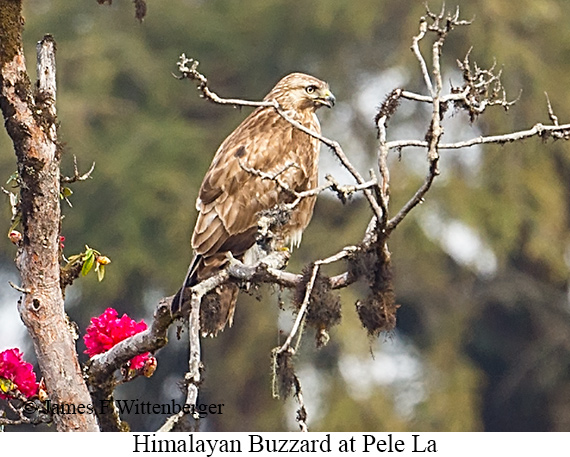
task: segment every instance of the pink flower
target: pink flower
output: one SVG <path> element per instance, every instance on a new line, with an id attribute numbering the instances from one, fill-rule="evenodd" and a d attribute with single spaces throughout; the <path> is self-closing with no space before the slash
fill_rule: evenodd
<path id="1" fill-rule="evenodd" d="M 4 393 L 4 389 L 0 389 L 0 398 L 5 399 L 10 398 L 9 391 L 14 388 L 18 389 L 20 393 L 27 397 L 32 397 L 38 392 L 38 386 L 32 364 L 25 362 L 22 358 L 23 354 L 17 348 L 6 350 L 0 353 L 0 377 L 10 382 L 8 383 L 0 383 L 5 385 L 13 384 L 12 388 L 8 388 L 8 392 Z"/>
<path id="2" fill-rule="evenodd" d="M 118 343 L 131 336 L 141 332 L 147 329 L 147 324 L 142 320 L 138 323 L 133 320 L 125 314 L 120 319 L 116 310 L 112 308 L 107 308 L 101 316 L 92 318 L 89 326 L 87 327 L 84 341 L 87 348 L 85 352 L 91 357 L 97 354 L 104 353 Z M 136 356 L 128 362 L 129 368 L 136 370 L 143 368 L 147 359 L 152 358 L 151 354 L 148 352 Z"/>

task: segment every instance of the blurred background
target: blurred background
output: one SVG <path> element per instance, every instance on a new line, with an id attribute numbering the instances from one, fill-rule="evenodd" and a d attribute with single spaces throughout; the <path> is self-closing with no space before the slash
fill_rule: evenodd
<path id="1" fill-rule="evenodd" d="M 418 64 L 409 49 L 424 7 L 422 1 L 372 0 L 192 0 L 148 1 L 148 15 L 141 25 L 135 20 L 132 1 L 116 0 L 110 8 L 91 0 L 25 0 L 26 54 L 31 76 L 35 80 L 35 43 L 49 32 L 57 41 L 58 113 L 64 145 L 63 172 L 72 174 L 73 154 L 84 172 L 96 161 L 93 179 L 73 186 L 72 208 L 63 202 L 65 255 L 79 253 L 86 243 L 113 259 L 101 284 L 92 273 L 68 290 L 67 311 L 83 333 L 91 318 L 110 306 L 138 320 L 150 317 L 159 298 L 177 292 L 191 258 L 189 241 L 195 218 L 194 205 L 199 184 L 220 142 L 249 112 L 202 101 L 191 82 L 173 79 L 180 53 L 197 58 L 214 91 L 223 96 L 260 100 L 283 74 L 305 71 L 328 81 L 339 102 L 333 110 L 320 112 L 324 134 L 339 141 L 363 175 L 375 162 L 374 110 L 392 89 L 399 87 L 426 93 Z M 570 431 L 570 318 L 569 314 L 570 222 L 570 144 L 532 139 L 519 143 L 441 153 L 441 174 L 423 204 L 406 219 L 390 239 L 399 312 L 396 331 L 371 341 L 361 327 L 353 303 L 365 293 L 356 285 L 342 292 L 343 318 L 325 348 L 316 350 L 312 331 L 307 331 L 296 364 L 307 404 L 311 431 Z M 450 113 L 444 122 L 444 142 L 529 128 L 537 122 L 549 123 L 544 91 L 548 92 L 561 123 L 570 121 L 570 2 L 563 0 L 456 0 L 464 19 L 474 19 L 473 25 L 455 30 L 444 45 L 445 85 L 461 83 L 456 63 L 473 45 L 472 57 L 481 67 L 500 66 L 509 98 L 521 100 L 506 113 L 497 107 L 472 124 L 463 112 Z M 279 297 L 286 303 L 289 295 L 265 286 L 251 295 L 241 293 L 233 327 L 203 343 L 204 378 L 199 403 L 224 403 L 224 413 L 202 420 L 203 431 L 296 431 L 295 402 L 272 399 L 270 353 L 293 323 L 289 309 L 279 310 Z M 319 196 L 314 217 L 288 268 L 297 272 L 306 263 L 360 241 L 371 213 L 360 196 L 343 205 L 332 194 Z M 158 369 L 151 379 L 139 379 L 119 389 L 115 398 L 156 402 L 184 401 L 179 384 L 188 365 L 186 334 L 178 341 L 173 330 L 169 345 L 158 353 Z M 6 281 L 19 282 L 13 260 L 16 250 L 4 234 L 0 239 L 0 350 L 19 346 L 33 362 L 33 348 L 16 311 L 18 295 Z M 424 151 L 410 149 L 391 157 L 392 214 L 417 190 L 427 170 Z M 390 123 L 389 140 L 424 138 L 431 108 L 405 102 Z M 6 182 L 17 166 L 7 133 L 0 131 L 0 181 Z M 166 418 L 155 415 L 127 415 L 133 431 L 156 430 Z M 351 182 L 328 150 L 322 150 L 322 174 L 333 173 L 342 184 Z M 6 197 L 0 198 L 3 232 L 9 231 L 10 206 Z M 430 6 L 438 12 L 442 4 L 430 1 Z"/>

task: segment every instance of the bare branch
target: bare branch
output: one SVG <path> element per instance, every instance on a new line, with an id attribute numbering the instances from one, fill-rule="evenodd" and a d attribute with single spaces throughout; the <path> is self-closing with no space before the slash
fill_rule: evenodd
<path id="1" fill-rule="evenodd" d="M 467 25 L 471 22 L 459 20 L 459 8 L 457 8 L 454 15 L 445 14 L 445 4 L 439 14 L 432 13 L 426 5 L 427 13 L 432 22 L 429 26 L 425 18 L 421 17 L 419 33 L 413 39 L 412 50 L 419 62 L 426 86 L 432 97 L 427 97 L 401 90 L 394 91 L 392 97 L 396 99 L 402 97 L 421 102 L 432 102 L 432 117 L 425 141 L 417 141 L 412 144 L 427 148 L 427 156 L 429 164 L 427 175 L 424 182 L 409 201 L 405 204 L 395 217 L 387 221 L 387 217 L 379 219 L 386 235 L 390 234 L 410 211 L 422 201 L 439 172 L 438 168 L 440 141 L 443 134 L 443 128 L 441 124 L 443 116 L 442 108 L 451 100 L 461 100 L 464 104 L 469 91 L 465 88 L 456 91 L 448 97 L 442 96 L 443 85 L 440 59 L 443 46 L 449 32 L 457 25 Z M 405 145 L 411 145 L 394 142 L 386 142 L 386 117 L 382 116 L 383 106 L 375 119 L 379 137 L 378 161 L 383 180 L 382 193 L 383 209 L 386 214 L 389 200 L 389 175 L 387 163 L 388 150 L 395 148 L 399 150 Z M 419 47 L 419 43 L 425 36 L 428 31 L 436 33 L 437 37 L 432 46 L 432 72 L 435 83 L 431 78 L 425 61 Z M 469 69 L 467 58 L 465 68 Z M 397 101 L 392 101 L 392 105 L 396 105 Z"/>
<path id="2" fill-rule="evenodd" d="M 424 197 L 430 188 L 434 180 L 438 173 L 436 168 L 437 164 L 435 162 L 431 162 L 428 172 L 424 182 L 414 195 L 401 209 L 394 217 L 390 219 L 386 225 L 385 232 L 390 234 L 397 226 L 414 207 L 423 202 Z"/>
<path id="3" fill-rule="evenodd" d="M 87 172 L 83 174 L 79 174 L 77 163 L 77 158 L 74 154 L 74 175 L 70 177 L 61 176 L 61 183 L 72 183 L 80 181 L 84 181 L 90 178 L 94 170 L 95 166 L 95 162 L 92 163 L 91 168 Z"/>
<path id="4" fill-rule="evenodd" d="M 230 280 L 254 282 L 269 282 L 292 288 L 301 283 L 303 276 L 281 271 L 290 254 L 285 251 L 276 251 L 266 256 L 254 265 L 245 265 L 234 258 L 225 270 L 189 288 L 184 292 L 191 294 L 190 304 L 191 308 L 190 330 L 192 353 L 189 363 L 189 371 L 185 377 L 188 384 L 188 389 L 186 402 L 189 406 L 185 411 L 193 411 L 192 406 L 196 404 L 197 390 L 200 379 L 200 357 L 199 328 L 199 319 L 197 315 L 192 318 L 192 312 L 198 313 L 201 298 L 216 287 Z M 110 404 L 116 383 L 109 381 L 114 371 L 120 368 L 136 355 L 147 352 L 155 353 L 166 344 L 167 330 L 177 317 L 184 314 L 186 308 L 182 309 L 179 314 L 173 316 L 170 312 L 171 296 L 161 300 L 154 314 L 153 320 L 148 329 L 122 341 L 105 353 L 94 356 L 88 363 L 86 368 L 91 394 L 97 404 L 104 402 Z M 110 407 L 103 411 L 98 411 L 98 417 L 104 429 L 120 430 L 122 426 L 119 418 Z M 338 261 L 356 253 L 360 248 L 351 246 L 345 248 L 337 254 L 316 262 L 317 266 Z M 347 286 L 356 280 L 347 273 L 331 278 L 331 288 L 336 289 Z M 165 431 L 173 428 L 183 416 L 182 414 L 170 417 L 161 429 Z"/>
<path id="5" fill-rule="evenodd" d="M 262 171 L 258 169 L 247 167 L 240 159 L 238 161 L 239 166 L 245 171 L 253 175 L 261 178 L 261 179 L 274 181 L 278 186 L 288 194 L 292 196 L 297 198 L 299 194 L 295 191 L 291 189 L 289 185 L 278 178 L 284 173 L 284 172 L 293 167 L 296 168 L 300 168 L 296 163 L 292 162 L 287 163 L 283 168 L 274 173 L 269 173 Z"/>
<path id="6" fill-rule="evenodd" d="M 548 111 L 549 117 L 552 122 L 555 126 L 558 126 L 559 124 L 558 118 L 554 113 L 549 97 L 547 92 L 545 92 L 545 96 L 547 100 Z"/>
<path id="7" fill-rule="evenodd" d="M 386 114 L 381 116 L 377 116 L 376 123 L 378 131 L 378 166 L 382 180 L 382 184 L 380 187 L 380 204 L 382 211 L 382 216 L 379 220 L 380 227 L 385 227 L 387 222 L 390 191 L 389 182 L 390 184 L 390 175 L 387 161 L 389 149 L 386 142 L 386 124 L 388 117 Z"/>
<path id="8" fill-rule="evenodd" d="M 319 271 L 320 263 L 315 262 L 313 267 L 311 276 L 309 281 L 307 284 L 304 299 L 300 308 L 293 326 L 285 342 L 275 350 L 276 355 L 289 351 L 294 355 L 295 351 L 291 347 L 292 340 L 297 333 L 305 316 L 306 311 L 308 307 L 310 298 L 318 272 Z"/>
<path id="9" fill-rule="evenodd" d="M 185 309 L 173 316 L 170 311 L 170 304 L 173 297 L 168 297 L 161 300 L 154 314 L 153 319 L 149 328 L 120 342 L 104 353 L 95 356 L 89 361 L 87 373 L 91 379 L 90 384 L 96 388 L 98 384 L 108 378 L 112 373 L 138 354 L 149 352 L 155 352 L 166 344 L 167 340 L 166 336 L 168 328 L 176 318 L 183 314 Z M 248 266 L 234 259 L 226 269 L 207 279 L 202 281 L 194 286 L 187 288 L 187 292 L 200 299 L 206 294 L 218 286 L 233 278 L 237 280 L 262 281 L 274 282 L 272 278 L 273 274 L 266 272 L 282 267 L 289 257 L 289 253 L 285 251 L 280 251 L 269 254 L 254 265 Z"/>
<path id="10" fill-rule="evenodd" d="M 433 99 L 431 96 L 427 96 L 418 94 L 408 91 L 405 90 L 401 90 L 400 93 L 402 98 L 405 98 L 414 101 L 422 102 L 431 104 L 432 102 L 433 104 Z"/>
<path id="11" fill-rule="evenodd" d="M 570 139 L 570 124 L 547 126 L 537 122 L 531 129 L 515 132 L 508 134 L 474 138 L 466 141 L 440 145 L 440 149 L 459 149 L 480 144 L 489 144 L 493 143 L 498 144 L 502 144 L 527 139 L 536 136 L 542 139 L 547 139 L 550 137 L 557 139 Z"/>
<path id="12" fill-rule="evenodd" d="M 433 98 L 434 92 L 433 85 L 431 79 L 425 60 L 422 55 L 419 46 L 419 42 L 424 38 L 427 31 L 427 22 L 425 17 L 420 17 L 419 30 L 419 34 L 413 37 L 413 43 L 411 48 L 416 57 L 419 61 L 421 70 L 424 80 L 429 92 Z"/>
<path id="13" fill-rule="evenodd" d="M 276 103 L 264 101 L 260 102 L 250 101 L 238 99 L 228 99 L 220 97 L 209 89 L 207 78 L 197 70 L 200 61 L 190 58 L 187 58 L 184 53 L 181 55 L 177 64 L 179 71 L 182 74 L 180 76 L 173 74 L 174 77 L 178 79 L 190 79 L 198 82 L 198 90 L 202 92 L 202 96 L 211 102 L 222 105 L 229 105 L 237 107 L 241 106 L 260 107 L 277 107 Z"/>
<path id="14" fill-rule="evenodd" d="M 17 285 L 11 281 L 8 281 L 8 283 L 11 287 L 17 291 L 21 292 L 23 294 L 30 294 L 32 290 L 23 288 Z"/>
<path id="15" fill-rule="evenodd" d="M 539 137 L 542 139 L 547 139 L 551 137 L 555 139 L 570 139 L 570 124 L 554 125 L 544 125 L 538 122 L 532 128 L 507 134 L 488 136 L 481 136 L 467 140 L 453 143 L 441 143 L 437 146 L 439 150 L 453 150 L 485 144 L 504 144 L 512 142 L 524 140 L 534 137 Z M 428 147 L 428 142 L 419 140 L 400 140 L 386 143 L 389 149 L 401 149 L 407 147 Z"/>
<path id="16" fill-rule="evenodd" d="M 295 385 L 296 393 L 295 391 L 295 396 L 297 399 L 299 405 L 299 409 L 297 411 L 296 419 L 302 432 L 308 432 L 307 417 L 307 413 L 301 388 L 299 381 Z"/>
<path id="17" fill-rule="evenodd" d="M 201 360 L 200 329 L 200 305 L 202 297 L 196 294 L 191 298 L 191 310 L 188 321 L 189 333 L 189 346 L 190 350 L 189 357 L 189 369 L 185 376 L 185 382 L 187 386 L 187 394 L 184 407 L 177 413 L 168 418 L 161 428 L 157 431 L 162 432 L 171 431 L 180 421 L 186 414 L 191 414 L 194 419 L 198 421 L 199 417 L 196 411 L 196 407 L 198 395 L 199 385 L 201 381 L 201 369 L 202 365 Z"/>
<path id="18" fill-rule="evenodd" d="M 287 163 L 284 168 L 274 173 L 269 173 L 256 169 L 248 167 L 240 161 L 238 163 L 243 170 L 262 179 L 274 181 L 283 191 L 292 196 L 296 200 L 284 206 L 289 210 L 295 208 L 304 198 L 315 196 L 329 189 L 336 193 L 338 198 L 344 203 L 351 195 L 359 191 L 363 191 L 377 186 L 377 179 L 374 178 L 361 184 L 351 185 L 341 185 L 330 175 L 324 176 L 328 183 L 315 188 L 299 192 L 292 190 L 288 184 L 284 182 L 279 178 L 284 172 L 293 167 L 298 167 L 297 163 Z"/>

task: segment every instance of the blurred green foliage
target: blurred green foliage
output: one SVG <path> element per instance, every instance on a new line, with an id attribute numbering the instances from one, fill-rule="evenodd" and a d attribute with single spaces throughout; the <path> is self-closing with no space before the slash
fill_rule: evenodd
<path id="1" fill-rule="evenodd" d="M 368 82 L 394 68 L 403 73 L 406 88 L 425 92 L 418 66 L 409 48 L 424 8 L 422 3 L 381 0 L 194 0 L 148 1 L 148 16 L 141 25 L 135 19 L 131 1 L 116 0 L 111 7 L 98 5 L 95 0 L 26 0 L 26 56 L 33 79 L 34 45 L 46 32 L 54 35 L 58 45 L 58 110 L 60 139 L 65 143 L 64 172 L 72 175 L 73 154 L 84 172 L 96 161 L 93 179 L 73 185 L 72 208 L 64 206 L 65 254 L 79 253 L 86 243 L 113 259 L 101 284 L 92 274 L 77 281 L 69 300 L 69 314 L 84 331 L 90 318 L 111 305 L 137 319 L 149 316 L 157 298 L 174 293 L 182 280 L 191 257 L 189 240 L 195 216 L 194 204 L 199 184 L 219 143 L 245 116 L 247 111 L 215 106 L 200 99 L 192 84 L 171 77 L 181 52 L 198 59 L 214 90 L 223 96 L 259 99 L 286 73 L 304 70 L 328 81 L 340 104 L 333 112 L 322 113 L 324 133 L 333 139 L 353 131 L 345 147 L 361 165 L 374 158 L 375 133 L 370 119 L 361 114 L 362 92 Z M 296 365 L 304 386 L 311 430 L 365 431 L 398 430 L 570 430 L 570 318 L 568 311 L 570 176 L 570 147 L 563 142 L 528 142 L 442 154 L 442 175 L 425 202 L 399 228 L 390 240 L 400 312 L 396 334 L 371 342 L 361 328 L 353 306 L 361 291 L 357 285 L 343 292 L 343 322 L 332 331 L 329 346 L 317 351 L 308 330 Z M 506 114 L 498 110 L 485 114 L 471 131 L 472 135 L 502 133 L 549 121 L 543 92 L 547 90 L 562 124 L 570 119 L 568 79 L 570 72 L 570 3 L 565 0 L 471 0 L 458 0 L 464 19 L 476 18 L 472 26 L 456 30 L 444 45 L 445 78 L 457 80 L 456 59 L 462 59 L 472 45 L 472 57 L 482 68 L 491 66 L 494 58 L 504 70 L 503 81 L 512 99 L 522 90 L 521 100 Z M 251 298 L 242 293 L 233 328 L 204 343 L 205 378 L 199 402 L 225 404 L 224 414 L 207 418 L 202 429 L 236 431 L 295 429 L 293 402 L 271 399 L 270 351 L 281 337 L 277 329 L 282 323 L 275 290 L 264 287 Z M 298 271 L 303 264 L 359 241 L 370 215 L 365 203 L 357 197 L 346 205 L 322 195 L 300 250 L 295 252 L 290 268 Z M 187 367 L 186 344 L 172 336 L 170 345 L 158 353 L 158 368 L 152 379 L 140 379 L 120 389 L 117 397 L 160 402 L 183 398 L 178 385 Z M 495 258 L 495 268 L 484 273 L 453 255 L 426 221 L 435 212 L 445 225 L 458 222 L 472 231 Z M 424 153 L 404 151 L 402 161 L 392 160 L 392 212 L 413 194 L 425 174 Z M 424 108 L 404 106 L 389 126 L 408 138 L 423 138 L 429 114 Z M 0 134 L 0 179 L 7 180 L 17 166 L 7 134 Z M 165 418 L 158 416 L 133 416 L 128 418 L 134 430 L 155 430 Z M 8 269 L 15 249 L 5 236 L 0 237 L 0 258 Z M 446 142 L 458 124 L 469 129 L 467 117 L 459 113 L 446 128 Z M 7 199 L 1 199 L 0 208 L 8 231 L 10 214 Z M 391 86 L 377 99 L 365 100 L 368 107 L 378 106 Z M 330 130 L 340 114 L 344 131 Z"/>

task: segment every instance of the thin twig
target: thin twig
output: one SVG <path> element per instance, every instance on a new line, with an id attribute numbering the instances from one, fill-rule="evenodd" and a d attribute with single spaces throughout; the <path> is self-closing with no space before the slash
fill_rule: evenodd
<path id="1" fill-rule="evenodd" d="M 274 181 L 279 187 L 287 193 L 295 197 L 298 197 L 299 193 L 290 188 L 288 184 L 279 179 L 279 178 L 284 172 L 293 167 L 299 169 L 299 165 L 294 162 L 289 162 L 280 170 L 274 173 L 268 173 L 258 169 L 247 167 L 240 159 L 238 161 L 239 166 L 245 171 L 253 175 L 261 178 L 261 179 Z"/>
<path id="2" fill-rule="evenodd" d="M 317 139 L 330 148 L 335 154 L 342 164 L 356 180 L 358 184 L 362 185 L 366 182 L 362 176 L 351 163 L 338 142 L 323 136 L 309 129 L 290 117 L 288 115 L 281 107 L 277 106 L 276 109 L 281 116 L 295 127 L 300 130 Z M 382 210 L 371 190 L 366 187 L 363 192 L 369 203 L 373 212 L 379 220 L 382 216 Z"/>
<path id="3" fill-rule="evenodd" d="M 24 294 L 30 294 L 31 292 L 31 290 L 27 288 L 23 288 L 17 285 L 11 281 L 8 281 L 8 284 L 14 289 Z"/>
<path id="4" fill-rule="evenodd" d="M 362 191 L 375 187 L 377 184 L 377 179 L 375 178 L 357 185 L 341 185 L 330 175 L 326 175 L 325 178 L 328 183 L 314 188 L 299 192 L 295 191 L 285 182 L 279 179 L 279 176 L 292 167 L 298 167 L 297 163 L 287 163 L 283 168 L 274 173 L 267 173 L 255 168 L 251 168 L 239 161 L 239 166 L 245 171 L 266 180 L 274 181 L 281 189 L 292 196 L 296 200 L 286 205 L 287 209 L 294 209 L 303 199 L 315 196 L 329 189 L 335 192 L 341 201 L 344 202 L 355 192 Z"/>
<path id="5" fill-rule="evenodd" d="M 380 187 L 380 197 L 379 199 L 382 210 L 382 216 L 380 220 L 380 227 L 385 227 L 388 219 L 388 211 L 390 192 L 390 175 L 387 161 L 389 149 L 387 146 L 386 137 L 386 124 L 387 116 L 381 116 L 377 118 L 378 140 L 378 167 L 380 171 L 380 175 L 382 179 L 382 183 Z"/>
<path id="6" fill-rule="evenodd" d="M 554 125 L 557 126 L 559 125 L 559 121 L 557 116 L 554 113 L 549 97 L 547 92 L 544 92 L 547 100 L 548 111 L 549 117 Z"/>
<path id="7" fill-rule="evenodd" d="M 315 261 L 313 267 L 311 275 L 306 287 L 304 298 L 299 310 L 293 326 L 285 342 L 276 349 L 276 354 L 280 354 L 286 351 L 292 351 L 291 344 L 293 339 L 300 327 L 301 323 L 305 316 L 305 314 L 309 305 L 310 299 L 320 266 L 336 262 L 354 253 L 356 248 L 352 247 L 352 248 L 347 247 L 337 253 L 325 259 Z"/>
<path id="8" fill-rule="evenodd" d="M 184 53 L 179 57 L 178 66 L 181 75 L 172 75 L 177 79 L 189 79 L 198 81 L 198 88 L 202 93 L 203 97 L 212 102 L 222 105 L 240 106 L 261 107 L 274 107 L 277 105 L 273 102 L 263 101 L 250 101 L 238 99 L 232 99 L 222 98 L 208 88 L 208 79 L 204 75 L 196 70 L 200 62 L 189 57 L 188 59 Z"/>
<path id="9" fill-rule="evenodd" d="M 90 178 L 94 170 L 95 166 L 95 162 L 93 162 L 90 168 L 87 172 L 83 174 L 79 174 L 77 162 L 77 158 L 74 154 L 74 160 L 73 158 L 74 166 L 74 172 L 73 176 L 69 177 L 64 177 L 66 176 L 61 177 L 61 183 L 72 183 L 80 181 L 84 181 Z"/>
<path id="10" fill-rule="evenodd" d="M 276 354 L 280 354 L 286 351 L 295 352 L 291 347 L 292 341 L 297 332 L 301 325 L 302 320 L 305 318 L 305 314 L 309 304 L 310 298 L 318 272 L 320 265 L 319 263 L 315 262 L 311 275 L 310 279 L 307 284 L 303 301 L 299 310 L 293 326 L 285 342 L 276 350 Z"/>
<path id="11" fill-rule="evenodd" d="M 185 381 L 187 385 L 187 393 L 184 407 L 177 413 L 169 417 L 164 424 L 158 431 L 161 432 L 170 432 L 178 422 L 187 414 L 191 413 L 195 420 L 199 419 L 196 413 L 196 407 L 200 381 L 201 383 L 201 371 L 200 373 L 201 361 L 200 328 L 200 303 L 203 295 L 193 294 L 191 301 L 191 310 L 188 323 L 189 331 L 189 345 L 190 349 L 189 358 L 189 370 L 185 376 Z"/>
<path id="12" fill-rule="evenodd" d="M 455 150 L 485 144 L 503 144 L 528 139 L 537 136 L 543 139 L 550 137 L 557 139 L 566 139 L 570 138 L 570 124 L 554 125 L 545 125 L 541 123 L 537 123 L 532 128 L 507 134 L 488 136 L 481 136 L 467 140 L 453 143 L 441 143 L 437 146 L 439 150 Z M 399 140 L 386 143 L 389 149 L 401 149 L 407 147 L 417 147 L 424 148 L 428 146 L 427 141 L 415 140 Z"/>
<path id="13" fill-rule="evenodd" d="M 437 175 L 436 162 L 431 162 L 429 170 L 424 182 L 414 195 L 400 210 L 394 217 L 390 219 L 386 225 L 385 231 L 387 234 L 391 233 L 413 208 L 423 202 L 423 198 L 430 188 L 434 180 Z"/>
<path id="14" fill-rule="evenodd" d="M 420 64 L 421 71 L 426 85 L 430 94 L 434 96 L 433 86 L 431 80 L 425 59 L 423 57 L 419 48 L 419 43 L 424 37 L 427 31 L 427 21 L 423 16 L 420 20 L 419 29 L 418 35 L 414 36 L 412 46 L 411 48 Z"/>

